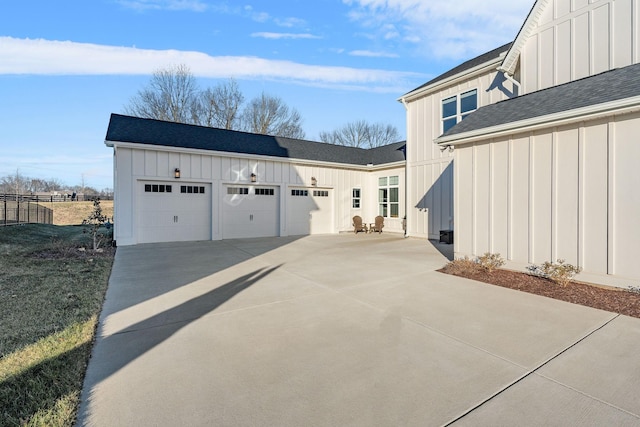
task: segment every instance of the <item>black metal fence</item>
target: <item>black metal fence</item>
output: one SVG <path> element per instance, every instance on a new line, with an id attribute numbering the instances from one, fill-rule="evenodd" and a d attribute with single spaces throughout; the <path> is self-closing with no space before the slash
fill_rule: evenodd
<path id="1" fill-rule="evenodd" d="M 0 197 L 0 226 L 10 225 L 24 223 L 32 223 L 53 224 L 53 210 L 44 206 L 44 203 L 54 201 L 49 197 L 22 195 L 16 195 L 2 194 Z"/>

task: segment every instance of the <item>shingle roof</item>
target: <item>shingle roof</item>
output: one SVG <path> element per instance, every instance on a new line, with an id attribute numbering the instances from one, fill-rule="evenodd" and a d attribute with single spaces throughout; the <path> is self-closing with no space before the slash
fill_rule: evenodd
<path id="1" fill-rule="evenodd" d="M 512 43 L 511 42 L 478 56 L 463 63 L 438 76 L 406 94 L 411 93 L 432 85 L 438 82 L 462 73 L 475 67 L 483 64 L 499 57 L 502 53 L 506 53 L 510 48 Z"/>
<path id="2" fill-rule="evenodd" d="M 640 96 L 640 64 L 635 64 L 564 84 L 506 100 L 480 108 L 450 129 L 442 136 L 445 137 L 534 118 L 624 99 L 635 96 Z"/>
<path id="3" fill-rule="evenodd" d="M 258 155 L 306 160 L 321 161 L 354 165 L 366 165 L 371 163 L 375 165 L 404 161 L 404 141 L 372 149 L 354 148 L 318 142 L 271 136 L 157 120 L 112 114 L 110 120 L 105 141 L 142 144 Z"/>

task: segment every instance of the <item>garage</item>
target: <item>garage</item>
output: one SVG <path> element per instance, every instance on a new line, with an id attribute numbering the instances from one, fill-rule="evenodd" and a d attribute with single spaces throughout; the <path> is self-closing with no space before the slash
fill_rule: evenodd
<path id="1" fill-rule="evenodd" d="M 211 240 L 211 184 L 201 183 L 182 183 L 178 184 L 174 182 L 140 181 L 138 194 L 139 214 L 137 219 L 138 243 L 147 243 L 179 241 Z"/>
<path id="2" fill-rule="evenodd" d="M 290 188 L 288 194 L 288 234 L 290 235 L 328 234 L 333 232 L 333 192 L 329 189 L 305 188 Z"/>
<path id="3" fill-rule="evenodd" d="M 223 189 L 222 226 L 222 234 L 224 239 L 257 237 L 270 237 L 279 236 L 279 188 L 266 186 L 228 185 Z"/>

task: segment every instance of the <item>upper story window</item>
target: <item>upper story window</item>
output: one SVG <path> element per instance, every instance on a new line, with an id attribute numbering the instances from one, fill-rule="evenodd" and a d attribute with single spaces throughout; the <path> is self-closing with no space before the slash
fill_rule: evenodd
<path id="1" fill-rule="evenodd" d="M 447 98 L 442 101 L 442 132 L 444 133 L 472 112 L 477 109 L 477 88 L 452 97 Z"/>

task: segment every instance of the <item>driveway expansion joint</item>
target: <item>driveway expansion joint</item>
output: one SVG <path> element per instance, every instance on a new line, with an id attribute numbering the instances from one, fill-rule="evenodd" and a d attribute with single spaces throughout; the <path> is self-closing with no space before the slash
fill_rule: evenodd
<path id="1" fill-rule="evenodd" d="M 585 340 L 609 324 L 614 320 L 620 316 L 620 314 L 615 314 L 601 325 L 586 334 L 581 338 L 557 353 L 505 386 L 477 404 L 473 406 L 443 425 L 443 427 L 449 426 L 462 419 L 493 399 L 531 375 L 535 374 L 545 378 L 546 377 L 537 373 L 537 371 L 569 350 Z M 638 416 L 623 409 L 622 409 L 581 392 L 575 390 L 581 394 L 588 397 L 603 403 L 605 403 L 609 406 L 633 416 L 638 418 Z M 566 385 L 553 381 L 564 386 Z M 566 387 L 568 388 L 573 390 L 571 387 Z"/>

